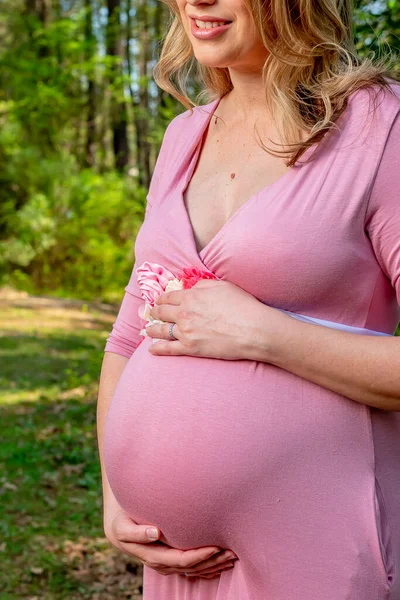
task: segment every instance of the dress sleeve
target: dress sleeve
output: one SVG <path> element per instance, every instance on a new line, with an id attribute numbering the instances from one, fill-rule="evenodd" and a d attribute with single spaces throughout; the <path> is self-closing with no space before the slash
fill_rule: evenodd
<path id="1" fill-rule="evenodd" d="M 137 265 L 135 260 L 128 284 L 124 289 L 125 293 L 120 306 L 118 314 L 108 337 L 104 348 L 104 352 L 112 352 L 128 358 L 132 355 L 139 344 L 143 339 L 139 333 L 142 326 L 141 320 L 138 314 L 138 308 L 143 302 L 140 289 L 137 283 L 136 270 Z M 165 172 L 166 162 L 168 151 L 168 139 L 170 135 L 171 122 L 166 129 L 153 172 L 146 200 L 145 219 L 156 202 Z"/>
<path id="2" fill-rule="evenodd" d="M 136 278 L 135 273 L 136 263 L 135 261 L 129 283 L 129 292 L 125 287 L 125 292 L 120 306 L 118 314 L 111 331 L 106 341 L 104 352 L 111 352 L 130 358 L 139 344 L 142 338 L 139 334 L 141 327 L 141 321 L 138 315 L 138 308 L 143 301 L 140 294 L 140 291 L 135 280 Z"/>
<path id="3" fill-rule="evenodd" d="M 400 109 L 391 126 L 383 151 L 372 188 L 366 213 L 365 231 L 370 239 L 377 260 L 381 268 L 389 279 L 396 292 L 398 305 L 400 306 Z"/>

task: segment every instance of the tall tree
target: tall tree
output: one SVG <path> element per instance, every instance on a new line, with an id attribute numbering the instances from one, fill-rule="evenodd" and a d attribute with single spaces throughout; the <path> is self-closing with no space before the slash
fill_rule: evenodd
<path id="1" fill-rule="evenodd" d="M 111 59 L 111 65 L 109 71 L 109 82 L 112 90 L 110 111 L 113 142 L 113 148 L 115 159 L 115 165 L 118 171 L 123 171 L 127 165 L 129 160 L 129 152 L 127 128 L 128 122 L 127 106 L 124 95 L 123 74 L 122 48 L 121 39 L 121 22 L 120 18 L 121 10 L 121 0 L 107 0 L 108 16 L 106 39 L 106 46 L 107 54 Z"/>
<path id="2" fill-rule="evenodd" d="M 154 34 L 157 59 L 161 47 L 162 41 L 169 15 L 169 11 L 167 5 L 162 2 L 157 2 L 155 7 L 154 18 Z M 161 117 L 167 106 L 167 99 L 168 95 L 165 91 L 158 87 L 157 88 L 157 101 L 158 115 Z"/>
<path id="3" fill-rule="evenodd" d="M 137 60 L 138 76 L 138 91 L 136 99 L 134 99 L 134 115 L 136 138 L 137 161 L 139 172 L 139 183 L 146 188 L 149 187 L 151 175 L 151 167 L 150 163 L 151 151 L 149 117 L 151 113 L 149 105 L 149 79 L 150 43 L 150 6 L 148 0 L 136 0 L 136 12 L 137 16 L 136 25 L 136 34 L 138 50 Z"/>
<path id="4" fill-rule="evenodd" d="M 25 12 L 31 17 L 35 17 L 40 23 L 44 29 L 47 29 L 50 23 L 52 6 L 51 4 L 51 0 L 25 0 Z M 47 40 L 42 36 L 41 42 L 38 49 L 38 53 L 39 57 L 43 57 L 48 56 L 49 50 L 46 42 Z M 32 37 L 33 28 L 30 28 L 30 33 Z"/>
<path id="5" fill-rule="evenodd" d="M 96 48 L 96 40 L 93 33 L 93 13 L 91 0 L 84 0 L 85 4 L 85 60 L 87 67 L 87 114 L 86 133 L 85 154 L 84 163 L 86 167 L 91 167 L 95 166 L 96 123 L 96 89 L 95 78 L 94 59 Z"/>

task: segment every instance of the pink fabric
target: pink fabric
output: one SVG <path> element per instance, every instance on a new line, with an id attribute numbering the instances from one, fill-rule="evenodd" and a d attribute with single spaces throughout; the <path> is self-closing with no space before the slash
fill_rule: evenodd
<path id="1" fill-rule="evenodd" d="M 110 483 L 121 506 L 139 523 L 158 525 L 172 546 L 185 549 L 214 544 L 234 550 L 239 557 L 233 569 L 212 580 L 188 580 L 182 575 L 164 576 L 144 567 L 144 600 L 400 600 L 400 414 L 370 408 L 267 363 L 186 357 L 151 356 L 148 337 L 138 346 L 142 324 L 136 313 L 142 302 L 134 268 L 116 321 L 104 349 L 130 358 L 117 385 L 107 418 L 104 442 L 104 459 Z M 161 264 L 176 275 L 184 267 L 198 267 L 237 284 L 266 304 L 312 317 L 393 334 L 400 319 L 400 102 L 400 85 L 392 85 L 397 97 L 384 93 L 374 114 L 366 90 L 355 93 L 337 124 L 341 127 L 322 143 L 311 163 L 297 166 L 247 200 L 198 255 L 182 195 L 194 170 L 202 139 L 219 99 L 175 118 L 167 128 L 149 191 L 146 217 L 135 242 L 136 267 L 146 260 Z"/>

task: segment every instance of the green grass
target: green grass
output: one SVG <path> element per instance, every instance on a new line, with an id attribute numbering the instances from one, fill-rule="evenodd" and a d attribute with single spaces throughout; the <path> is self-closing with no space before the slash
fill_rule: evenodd
<path id="1" fill-rule="evenodd" d="M 17 302 L 0 302 L 0 403 L 1 433 L 0 456 L 0 502 L 3 510 L 0 519 L 0 600 L 19 598 L 49 600 L 91 598 L 95 599 L 140 598 L 140 568 L 132 561 L 111 548 L 104 536 L 101 519 L 102 509 L 100 471 L 98 459 L 95 420 L 98 380 L 105 341 L 114 319 L 114 314 L 91 309 L 86 305 L 67 307 L 55 300 L 43 306 L 28 298 Z"/>

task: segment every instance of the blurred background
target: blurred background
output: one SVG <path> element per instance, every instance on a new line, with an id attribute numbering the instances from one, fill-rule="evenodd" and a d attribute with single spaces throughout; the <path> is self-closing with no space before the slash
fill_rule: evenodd
<path id="1" fill-rule="evenodd" d="M 104 346 L 134 262 L 134 240 L 142 221 L 149 183 L 166 124 L 185 109 L 156 86 L 151 75 L 170 16 L 164 4 L 155 0 L 0 0 L 0 406 L 1 414 L 0 481 L 1 514 L 0 521 L 0 599 L 107 599 L 141 598 L 141 565 L 112 549 L 104 537 L 101 518 L 100 476 L 95 427 L 96 392 Z M 400 48 L 400 5 L 398 0 L 368 2 L 356 1 L 354 20 L 354 37 L 360 54 L 391 52 L 398 57 Z M 188 81 L 191 98 L 200 90 L 197 80 Z"/>

